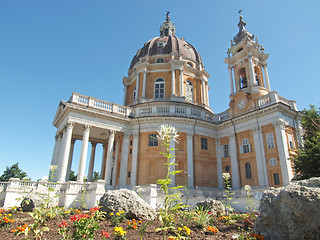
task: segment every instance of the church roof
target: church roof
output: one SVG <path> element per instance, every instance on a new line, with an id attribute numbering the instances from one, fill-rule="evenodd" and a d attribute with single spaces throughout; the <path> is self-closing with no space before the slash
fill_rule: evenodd
<path id="1" fill-rule="evenodd" d="M 133 58 L 130 65 L 130 69 L 142 58 L 146 56 L 152 56 L 160 54 L 169 54 L 173 53 L 180 54 L 182 58 L 186 60 L 190 60 L 197 63 L 203 64 L 201 57 L 197 50 L 189 43 L 185 39 L 181 38 L 181 39 L 175 36 L 175 28 L 171 21 L 167 13 L 166 20 L 160 28 L 160 37 L 156 37 L 147 41 L 141 49 L 137 51 L 136 55 Z"/>

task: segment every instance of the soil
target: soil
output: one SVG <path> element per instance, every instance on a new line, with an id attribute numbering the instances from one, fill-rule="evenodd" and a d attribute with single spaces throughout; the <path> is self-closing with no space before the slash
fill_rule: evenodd
<path id="1" fill-rule="evenodd" d="M 244 220 L 238 220 L 228 226 L 222 221 L 217 219 L 216 223 L 214 226 L 220 230 L 214 234 L 213 233 L 209 234 L 203 230 L 191 225 L 192 226 L 188 226 L 191 230 L 190 239 L 235 239 L 231 236 L 242 233 L 238 228 L 244 229 L 247 227 Z M 11 240 L 20 239 L 34 239 L 32 235 L 30 234 L 26 237 L 22 234 L 18 236 L 10 231 L 25 224 L 33 224 L 33 219 L 28 213 L 18 212 L 12 213 L 11 218 L 15 220 L 8 228 L 2 227 L 0 229 L 0 233 L 1 239 Z M 61 224 L 62 220 L 66 220 L 68 227 L 73 226 L 72 222 L 69 217 L 64 219 L 60 217 L 61 218 L 56 218 L 46 221 L 46 225 L 51 230 L 44 233 L 41 239 L 62 239 L 62 237 L 58 235 L 59 224 Z M 155 240 L 162 240 L 164 236 L 160 233 L 155 233 L 156 228 L 160 227 L 160 222 L 155 221 L 148 226 L 146 231 L 142 239 Z M 95 233 L 95 239 L 103 239 L 101 236 L 102 231 L 107 231 L 110 235 L 110 239 L 114 239 L 112 235 L 114 228 L 109 220 L 102 220 L 99 224 L 99 229 Z M 140 240 L 140 235 L 138 231 L 139 225 L 137 230 L 133 229 L 128 229 L 127 220 L 119 224 L 118 227 L 122 227 L 127 233 L 126 236 L 128 240 Z"/>

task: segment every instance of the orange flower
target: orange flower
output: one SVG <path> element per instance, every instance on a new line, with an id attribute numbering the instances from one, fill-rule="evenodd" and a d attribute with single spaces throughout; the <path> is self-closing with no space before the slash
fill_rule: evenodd
<path id="1" fill-rule="evenodd" d="M 141 224 L 142 224 L 142 223 L 141 219 L 138 223 Z"/>

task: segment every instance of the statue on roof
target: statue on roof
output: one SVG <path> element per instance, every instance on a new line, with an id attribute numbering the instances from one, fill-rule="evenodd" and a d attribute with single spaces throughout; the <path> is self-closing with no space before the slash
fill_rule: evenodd
<path id="1" fill-rule="evenodd" d="M 169 16 L 170 12 L 168 10 L 166 16 L 166 21 L 170 21 L 170 17 Z"/>

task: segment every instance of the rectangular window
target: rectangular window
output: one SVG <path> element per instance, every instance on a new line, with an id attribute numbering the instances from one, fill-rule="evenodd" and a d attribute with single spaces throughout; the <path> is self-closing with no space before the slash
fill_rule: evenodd
<path id="1" fill-rule="evenodd" d="M 223 145 L 223 157 L 229 157 L 229 145 L 227 144 L 225 145 Z"/>
<path id="2" fill-rule="evenodd" d="M 132 154 L 132 149 L 130 149 L 130 154 Z"/>
<path id="3" fill-rule="evenodd" d="M 158 146 L 158 142 L 157 135 L 155 134 L 150 134 L 149 137 L 149 146 Z"/>
<path id="4" fill-rule="evenodd" d="M 273 173 L 274 183 L 274 185 L 280 185 L 280 182 L 279 173 Z"/>
<path id="5" fill-rule="evenodd" d="M 294 149 L 293 138 L 292 134 L 288 134 L 288 139 L 289 147 L 290 149 Z"/>
<path id="6" fill-rule="evenodd" d="M 275 146 L 273 133 L 271 132 L 272 133 L 267 133 L 266 136 L 267 144 L 267 148 L 274 148 Z"/>
<path id="7" fill-rule="evenodd" d="M 208 148 L 207 139 L 205 138 L 201 138 L 201 149 L 208 150 Z"/>
<path id="8" fill-rule="evenodd" d="M 243 139 L 242 141 L 242 145 L 240 147 L 240 154 L 245 153 L 251 152 L 251 145 L 249 143 L 248 139 Z"/>

